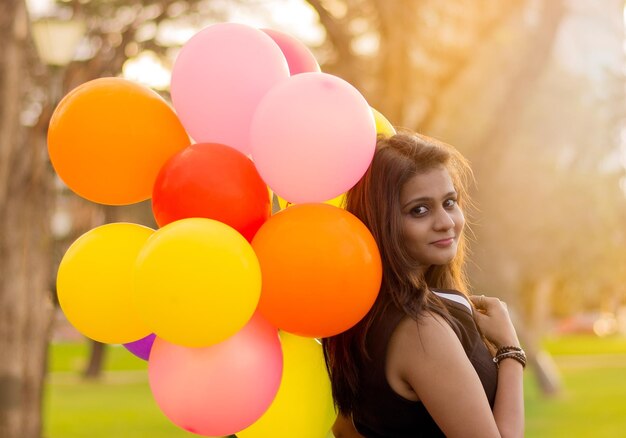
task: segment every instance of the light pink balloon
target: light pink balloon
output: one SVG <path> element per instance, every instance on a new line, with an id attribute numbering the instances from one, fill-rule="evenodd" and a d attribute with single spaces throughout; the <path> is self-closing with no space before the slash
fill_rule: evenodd
<path id="1" fill-rule="evenodd" d="M 362 176 L 372 160 L 376 141 L 375 121 L 367 101 L 351 84 L 335 76 L 313 72 L 293 76 L 270 90 L 260 103 L 253 120 L 251 130 L 251 145 L 253 159 L 262 178 L 279 196 L 293 203 L 320 202 L 336 197 L 352 187 Z"/>
<path id="2" fill-rule="evenodd" d="M 221 23 L 207 27 L 192 37 L 182 48 L 175 62 L 172 73 L 171 90 L 173 105 L 184 127 L 196 142 L 219 143 L 230 146 L 246 154 L 249 153 L 249 129 L 251 120 L 257 105 L 266 92 L 279 82 L 289 77 L 289 70 L 284 56 L 279 48 L 270 37 L 258 29 L 235 23 Z"/>
<path id="3" fill-rule="evenodd" d="M 280 48 L 284 55 L 287 61 L 291 75 L 307 72 L 320 72 L 320 66 L 312 53 L 305 44 L 294 37 L 286 33 L 271 29 L 260 29 L 271 37 Z"/>
<path id="4" fill-rule="evenodd" d="M 222 436 L 235 433 L 247 427 L 258 419 L 268 408 L 276 395 L 282 376 L 283 357 L 277 330 L 256 314 L 241 331 L 223 342 L 205 348 L 191 348 L 175 345 L 157 337 L 151 351 L 148 371 L 151 390 L 158 406 L 171 421 L 183 429 L 203 436 Z"/>

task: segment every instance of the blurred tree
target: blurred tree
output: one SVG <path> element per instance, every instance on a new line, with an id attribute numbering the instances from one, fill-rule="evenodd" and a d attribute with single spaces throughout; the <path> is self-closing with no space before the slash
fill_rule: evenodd
<path id="1" fill-rule="evenodd" d="M 23 126 L 22 119 L 27 92 L 36 79 L 32 66 L 38 64 L 30 36 L 28 16 L 24 0 L 5 0 L 0 5 L 0 37 L 3 47 L 0 53 L 0 349 L 3 359 L 0 363 L 0 436 L 8 438 L 38 438 L 41 430 L 41 413 L 42 381 L 45 368 L 46 348 L 53 307 L 50 296 L 51 243 L 49 229 L 49 216 L 52 204 L 51 190 L 53 185 L 46 163 L 44 140 Z"/>
<path id="2" fill-rule="evenodd" d="M 507 17 L 521 13 L 525 0 L 500 1 L 494 0 L 465 0 L 450 2 L 431 0 L 408 2 L 404 0 L 308 0 L 319 14 L 328 38 L 318 50 L 323 56 L 324 70 L 343 77 L 362 91 L 370 103 L 388 117 L 394 125 L 415 129 L 426 125 L 431 116 L 437 114 L 438 96 L 446 90 L 465 69 L 475 61 L 475 53 L 486 40 L 492 39 Z"/>
<path id="3" fill-rule="evenodd" d="M 623 282 L 623 240 L 624 194 L 618 183 L 625 170 L 619 162 L 620 136 L 624 127 L 623 62 L 623 24 L 618 13 L 624 8 L 621 1 L 608 1 L 600 4 L 556 1 L 529 3 L 525 14 L 516 18 L 500 30 L 501 37 L 484 45 L 473 64 L 439 100 L 439 110 L 424 129 L 459 146 L 473 162 L 478 181 L 477 197 L 481 209 L 480 222 L 475 227 L 477 235 L 474 260 L 479 267 L 472 274 L 480 290 L 510 291 L 510 299 L 535 294 L 530 290 L 519 290 L 522 285 L 557 283 L 563 288 L 585 289 L 580 301 L 600 303 L 601 296 L 593 285 L 603 283 L 603 289 L 614 289 Z M 581 16 L 602 32 L 603 38 L 585 28 L 571 28 L 571 21 L 582 21 Z M 585 238 L 593 229 L 603 230 L 597 237 Z M 573 71 L 571 62 L 578 62 L 583 70 Z M 611 279 L 612 287 L 604 288 L 606 279 Z M 492 77 L 487 87 L 484 83 L 484 77 Z M 555 290 L 540 285 L 539 290 Z M 603 53 L 594 58 L 591 53 Z"/>
<path id="4" fill-rule="evenodd" d="M 512 16 L 496 33 L 497 38 L 486 41 L 475 53 L 474 60 L 437 99 L 438 110 L 426 119 L 422 129 L 461 148 L 473 163 L 478 183 L 476 197 L 480 209 L 474 229 L 476 236 L 473 259 L 472 280 L 478 290 L 503 297 L 517 308 L 528 310 L 519 324 L 525 326 L 526 347 L 532 352 L 537 350 L 537 340 L 553 311 L 552 304 L 557 303 L 561 311 L 573 312 L 597 308 L 606 297 L 624 296 L 624 222 L 626 203 L 619 183 L 625 169 L 618 161 L 624 127 L 623 54 L 624 27 L 622 19 L 623 1 L 590 2 L 556 1 L 551 2 L 527 2 L 522 13 Z M 548 380 L 543 380 L 548 391 L 556 389 Z"/>

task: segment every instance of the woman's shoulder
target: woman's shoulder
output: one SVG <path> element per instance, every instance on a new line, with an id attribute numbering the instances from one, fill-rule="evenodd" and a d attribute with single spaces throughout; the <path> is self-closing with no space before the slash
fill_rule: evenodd
<path id="1" fill-rule="evenodd" d="M 427 353 L 430 349 L 442 347 L 446 348 L 450 345 L 460 345 L 459 339 L 450 323 L 442 316 L 433 311 L 424 310 L 417 319 L 406 316 L 401 319 L 395 328 L 392 335 L 392 342 L 400 344 L 404 347 L 417 348 L 417 351 Z"/>
<path id="2" fill-rule="evenodd" d="M 401 320 L 392 334 L 388 351 L 390 359 L 397 358 L 400 368 L 399 373 L 404 376 L 408 373 L 430 372 L 439 365 L 441 360 L 447 357 L 454 351 L 457 356 L 463 353 L 463 347 L 458 336 L 445 318 L 435 312 L 424 311 L 416 321 L 407 316 Z"/>

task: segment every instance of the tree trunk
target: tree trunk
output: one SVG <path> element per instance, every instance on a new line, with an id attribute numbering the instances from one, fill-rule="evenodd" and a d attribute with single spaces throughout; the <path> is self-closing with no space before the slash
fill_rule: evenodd
<path id="1" fill-rule="evenodd" d="M 533 376 L 543 396 L 556 396 L 562 392 L 563 384 L 559 370 L 549 352 L 542 347 L 541 338 L 546 333 L 548 320 L 551 313 L 551 299 L 553 290 L 555 286 L 552 278 L 546 276 L 523 287 L 514 295 L 518 297 L 515 302 L 517 310 L 521 307 L 519 298 L 522 294 L 527 295 L 530 299 L 525 312 L 517 313 L 510 307 L 509 309 L 520 340 L 528 357 L 528 363 L 533 371 Z"/>
<path id="2" fill-rule="evenodd" d="M 44 138 L 35 131 L 27 130 L 21 126 L 19 117 L 28 79 L 28 64 L 31 51 L 27 12 L 24 0 L 3 0 L 0 4 L 0 39 L 2 46 L 0 53 L 0 353 L 2 357 L 0 364 L 0 438 L 39 438 L 41 434 L 41 403 L 47 344 L 52 318 L 52 305 L 50 287 L 51 246 L 49 228 L 50 190 L 52 186 L 46 158 Z"/>
<path id="3" fill-rule="evenodd" d="M 83 373 L 83 377 L 93 380 L 101 377 L 103 368 L 106 350 L 105 348 L 106 344 L 94 340 L 90 340 L 90 356 L 88 364 Z"/>

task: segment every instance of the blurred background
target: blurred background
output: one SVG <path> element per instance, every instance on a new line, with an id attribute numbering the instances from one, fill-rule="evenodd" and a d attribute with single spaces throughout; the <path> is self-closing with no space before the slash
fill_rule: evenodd
<path id="1" fill-rule="evenodd" d="M 51 114 L 61 98 L 77 85 L 102 76 L 122 76 L 149 86 L 168 99 L 169 74 L 179 48 L 195 33 L 211 23 L 231 21 L 284 31 L 300 39 L 312 50 L 324 71 L 342 77 L 358 88 L 370 104 L 397 126 L 413 129 L 455 145 L 471 162 L 475 173 L 472 249 L 470 275 L 474 293 L 503 297 L 514 313 L 516 325 L 532 362 L 525 376 L 527 437 L 618 437 L 626 428 L 626 149 L 624 1 L 613 0 L 1 0 L 0 9 L 0 436 L 4 438 L 139 437 L 194 436 L 175 427 L 160 413 L 149 392 L 145 363 L 120 347 L 89 342 L 69 327 L 55 301 L 55 273 L 65 249 L 81 234 L 106 222 L 126 221 L 154 226 L 149 202 L 123 207 L 95 205 L 71 193 L 54 175 L 46 152 L 46 132 Z"/>

